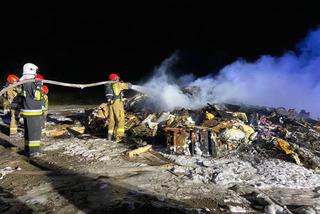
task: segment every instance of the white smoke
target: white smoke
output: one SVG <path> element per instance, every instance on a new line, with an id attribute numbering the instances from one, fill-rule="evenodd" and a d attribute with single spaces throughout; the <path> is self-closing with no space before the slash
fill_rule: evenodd
<path id="1" fill-rule="evenodd" d="M 154 100 L 157 104 L 159 109 L 164 110 L 171 110 L 177 107 L 191 107 L 189 98 L 181 91 L 181 84 L 178 83 L 177 79 L 170 75 L 170 73 L 173 73 L 172 66 L 177 62 L 178 58 L 177 54 L 173 54 L 172 56 L 164 61 L 159 68 L 156 68 L 152 77 L 144 86 L 150 90 L 147 92 L 151 93 Z M 193 81 L 188 80 L 188 84 Z"/>
<path id="2" fill-rule="evenodd" d="M 196 79 L 192 74 L 182 76 L 178 79 L 173 77 L 174 72 L 173 65 L 179 60 L 179 56 L 175 54 L 163 62 L 159 68 L 156 68 L 152 77 L 144 86 L 151 88 L 158 104 L 161 109 L 166 110 L 171 110 L 177 107 L 192 108 L 196 108 L 204 106 L 208 103 L 224 102 L 233 103 L 242 103 L 256 105 L 275 107 L 295 108 L 297 110 L 304 109 L 311 112 L 313 116 L 320 117 L 320 29 L 308 33 L 307 37 L 297 45 L 297 50 L 294 52 L 288 52 L 279 57 L 275 57 L 266 55 L 260 57 L 257 61 L 250 63 L 243 59 L 240 59 L 233 63 L 224 67 L 216 76 L 210 75 Z M 181 91 L 182 86 L 196 86 L 202 88 L 197 96 L 189 96 Z"/>

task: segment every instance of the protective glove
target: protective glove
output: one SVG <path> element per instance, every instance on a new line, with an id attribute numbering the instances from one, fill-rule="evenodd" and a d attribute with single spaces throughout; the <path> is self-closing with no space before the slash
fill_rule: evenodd
<path id="1" fill-rule="evenodd" d="M 133 88 L 132 87 L 132 84 L 131 83 L 127 83 L 128 90 L 129 89 Z"/>

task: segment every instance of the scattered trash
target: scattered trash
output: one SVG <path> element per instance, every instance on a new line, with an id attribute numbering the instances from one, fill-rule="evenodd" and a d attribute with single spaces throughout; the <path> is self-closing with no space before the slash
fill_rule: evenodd
<path id="1" fill-rule="evenodd" d="M 213 114 L 208 112 L 207 110 L 205 113 L 206 114 L 206 118 L 207 120 L 211 120 L 214 119 L 214 115 Z"/>
<path id="2" fill-rule="evenodd" d="M 212 129 L 204 127 L 195 127 L 191 128 L 165 128 L 166 133 L 166 137 L 167 149 L 172 152 L 178 154 L 190 155 L 194 155 L 213 156 L 213 157 L 217 156 L 217 143 L 214 138 Z"/>
<path id="3" fill-rule="evenodd" d="M 296 153 L 292 150 L 290 148 L 290 144 L 286 141 L 282 139 L 278 138 L 277 140 L 276 138 L 276 142 L 279 147 L 284 151 L 286 155 L 288 155 L 292 156 L 292 157 L 298 165 L 301 165 L 301 162 L 297 153 Z"/>
<path id="4" fill-rule="evenodd" d="M 85 122 L 85 124 L 86 128 L 92 132 L 102 132 L 106 130 L 108 122 L 107 121 L 109 113 L 109 110 L 107 106 L 107 103 L 102 103 L 101 105 L 94 109 L 89 110 L 86 112 L 87 118 Z"/>
<path id="5" fill-rule="evenodd" d="M 2 169 L 0 169 L 0 176 L 1 174 L 0 180 L 1 180 L 8 174 L 12 173 L 16 170 L 22 170 L 18 168 L 16 169 L 11 168 L 13 167 L 6 167 Z"/>
<path id="6" fill-rule="evenodd" d="M 127 141 L 136 143 L 141 146 L 147 143 L 156 143 L 161 144 L 166 143 L 167 151 L 178 154 L 218 157 L 227 155 L 231 152 L 235 151 L 243 144 L 249 144 L 254 149 L 260 149 L 256 152 L 263 152 L 271 157 L 279 157 L 280 159 L 282 154 L 289 156 L 291 161 L 314 169 L 319 168 L 320 160 L 319 156 L 314 153 L 320 150 L 319 142 L 320 138 L 320 122 L 311 119 L 308 112 L 304 111 L 298 113 L 293 109 L 260 107 L 256 106 L 221 104 L 211 104 L 201 109 L 177 109 L 171 112 L 151 112 L 143 111 L 140 100 L 147 102 L 148 96 L 139 94 L 127 101 L 126 127 Z M 105 132 L 107 121 L 106 114 L 107 116 L 106 104 L 102 104 L 93 110 L 88 115 L 88 122 L 85 128 L 89 133 L 95 127 L 95 133 L 99 127 L 101 133 Z M 184 92 L 191 96 L 199 91 L 195 88 L 186 88 Z M 273 144 L 278 150 L 270 150 Z M 271 154 L 275 152 L 279 150 L 278 154 Z M 133 109 L 134 107 L 135 111 L 129 111 Z"/>

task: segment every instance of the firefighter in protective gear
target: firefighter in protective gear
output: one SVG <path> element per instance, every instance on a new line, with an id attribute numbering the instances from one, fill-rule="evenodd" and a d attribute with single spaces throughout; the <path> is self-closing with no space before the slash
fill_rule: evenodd
<path id="1" fill-rule="evenodd" d="M 25 152 L 26 156 L 30 157 L 34 157 L 38 155 L 40 150 L 41 140 L 41 129 L 43 118 L 43 113 L 42 108 L 43 102 L 42 81 L 38 79 L 37 81 L 23 84 L 21 93 L 22 97 L 22 108 L 21 112 L 24 119 L 25 143 Z M 25 80 L 30 79 L 34 79 L 38 70 L 38 67 L 30 63 L 28 63 L 23 66 L 23 75 L 21 79 Z"/>
<path id="2" fill-rule="evenodd" d="M 109 107 L 108 128 L 108 140 L 112 140 L 112 136 L 118 142 L 122 141 L 124 136 L 125 130 L 125 114 L 124 110 L 123 91 L 131 88 L 133 86 L 129 83 L 126 83 L 120 82 L 120 77 L 116 74 L 110 74 L 108 79 L 111 81 L 115 81 L 114 83 L 108 84 L 105 87 L 105 96 L 106 96 Z"/>
<path id="3" fill-rule="evenodd" d="M 10 135 L 13 135 L 17 133 L 16 111 L 16 109 L 14 108 L 12 108 L 11 104 L 12 104 L 15 98 L 21 91 L 21 87 L 16 87 L 8 90 L 4 95 L 4 105 L 5 112 L 9 111 L 10 108 L 11 119 L 10 122 Z M 20 79 L 16 76 L 11 74 L 7 76 L 7 82 L 5 86 L 6 87 L 18 82 L 19 80 Z"/>
<path id="4" fill-rule="evenodd" d="M 43 102 L 42 106 L 43 114 L 43 120 L 42 129 L 44 129 L 46 125 L 46 121 L 48 113 L 48 105 L 49 103 L 48 98 L 48 94 L 49 90 L 47 86 L 46 85 L 42 85 L 43 97 Z"/>

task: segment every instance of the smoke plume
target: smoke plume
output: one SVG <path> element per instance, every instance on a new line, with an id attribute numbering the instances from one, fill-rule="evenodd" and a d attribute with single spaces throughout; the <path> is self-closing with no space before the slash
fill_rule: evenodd
<path id="1" fill-rule="evenodd" d="M 298 43 L 295 51 L 285 53 L 279 57 L 264 55 L 254 62 L 248 62 L 242 58 L 238 60 L 220 70 L 217 75 L 210 74 L 200 78 L 196 78 L 191 74 L 185 75 L 179 78 L 174 78 L 171 74 L 175 73 L 174 66 L 179 59 L 179 54 L 174 54 L 163 62 L 159 67 L 155 69 L 154 75 L 143 85 L 151 90 L 159 107 L 163 110 L 171 110 L 178 107 L 192 108 L 196 108 L 204 106 L 208 103 L 218 103 L 223 102 L 236 104 L 241 103 L 264 106 L 277 107 L 294 108 L 298 110 L 304 109 L 311 112 L 312 116 L 316 117 L 320 117 L 320 28 L 315 31 L 311 31 L 305 39 Z M 191 97 L 189 93 L 183 93 L 181 87 L 194 88 L 199 87 L 201 91 L 195 91 L 196 95 Z"/>

